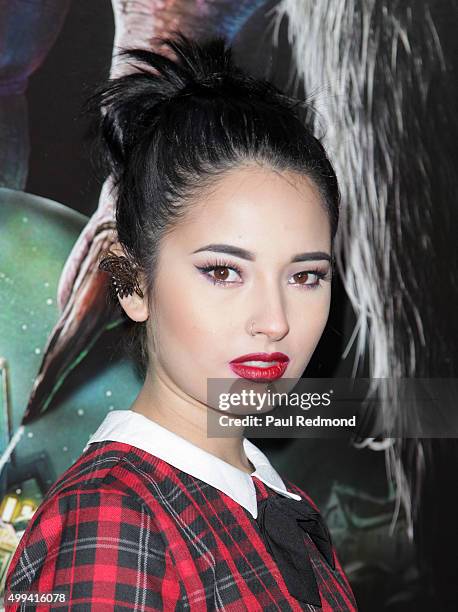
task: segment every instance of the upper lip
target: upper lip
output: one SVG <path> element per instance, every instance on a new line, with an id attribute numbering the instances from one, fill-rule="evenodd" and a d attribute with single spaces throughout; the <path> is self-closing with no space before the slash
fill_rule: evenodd
<path id="1" fill-rule="evenodd" d="M 242 363 L 246 361 L 260 361 L 269 362 L 278 361 L 282 362 L 289 361 L 289 357 L 285 354 L 280 352 L 275 352 L 273 353 L 254 353 L 241 356 L 234 359 L 229 363 Z"/>

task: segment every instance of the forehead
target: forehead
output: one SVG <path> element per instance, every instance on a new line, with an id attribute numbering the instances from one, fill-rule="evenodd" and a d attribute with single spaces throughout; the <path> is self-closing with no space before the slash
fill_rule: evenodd
<path id="1" fill-rule="evenodd" d="M 228 171 L 191 206 L 190 213 L 184 223 L 177 226 L 175 239 L 183 239 L 192 244 L 203 241 L 226 242 L 231 240 L 234 244 L 261 251 L 269 246 L 277 248 L 291 244 L 292 248 L 305 246 L 320 249 L 330 248 L 330 226 L 327 212 L 321 195 L 313 181 L 306 176 L 290 171 L 277 171 L 261 166 L 250 165 Z"/>

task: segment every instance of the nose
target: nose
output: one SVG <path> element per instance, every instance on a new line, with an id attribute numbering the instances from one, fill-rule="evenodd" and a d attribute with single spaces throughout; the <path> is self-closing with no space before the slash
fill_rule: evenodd
<path id="1" fill-rule="evenodd" d="M 255 303 L 260 304 L 260 307 L 253 311 L 247 322 L 247 330 L 248 334 L 253 335 L 263 334 L 273 341 L 281 340 L 289 331 L 289 325 L 286 310 L 283 301 L 283 297 L 278 289 L 271 288 L 259 294 L 255 299 Z"/>

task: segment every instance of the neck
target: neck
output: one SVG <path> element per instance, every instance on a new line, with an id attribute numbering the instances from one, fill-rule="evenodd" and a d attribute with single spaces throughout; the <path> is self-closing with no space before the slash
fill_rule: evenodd
<path id="1" fill-rule="evenodd" d="M 131 407 L 133 411 L 141 414 L 206 451 L 239 469 L 251 474 L 255 469 L 246 456 L 243 446 L 243 427 L 230 427 L 231 437 L 216 437 L 208 438 L 207 433 L 207 419 L 209 411 L 214 410 L 205 404 L 191 398 L 174 386 L 172 382 L 160 370 L 156 369 L 154 374 L 149 369 L 142 389 Z"/>

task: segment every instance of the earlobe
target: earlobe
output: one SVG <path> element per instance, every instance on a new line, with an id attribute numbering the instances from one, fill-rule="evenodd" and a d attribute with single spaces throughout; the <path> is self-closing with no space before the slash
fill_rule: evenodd
<path id="1" fill-rule="evenodd" d="M 143 322 L 147 320 L 149 315 L 147 300 L 145 297 L 141 298 L 138 294 L 134 293 L 132 295 L 126 296 L 122 298 L 118 296 L 119 303 L 131 320 L 138 322 Z"/>
<path id="2" fill-rule="evenodd" d="M 143 273 L 135 274 L 135 285 L 139 291 L 134 290 L 129 294 L 118 294 L 118 299 L 121 306 L 128 316 L 134 321 L 139 322 L 143 322 L 147 320 L 149 316 L 149 313 L 147 296 L 145 279 Z"/>

